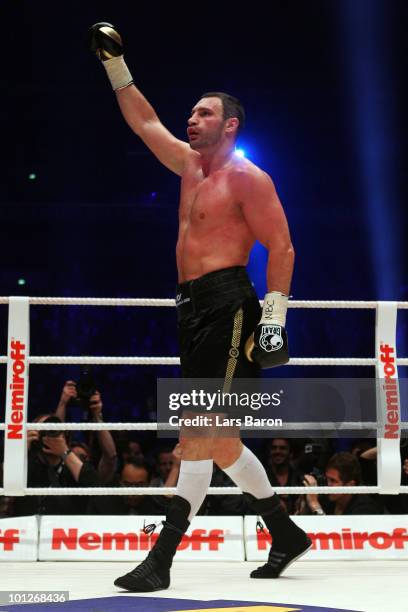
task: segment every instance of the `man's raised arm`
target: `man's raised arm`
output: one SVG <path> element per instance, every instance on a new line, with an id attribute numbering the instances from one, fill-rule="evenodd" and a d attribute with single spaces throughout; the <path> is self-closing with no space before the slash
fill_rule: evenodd
<path id="1" fill-rule="evenodd" d="M 133 83 L 133 79 L 124 61 L 122 41 L 120 36 L 112 24 L 101 22 L 91 27 L 90 40 L 91 48 L 103 63 L 117 97 L 123 116 L 133 131 L 139 136 L 158 159 L 169 169 L 181 176 L 187 157 L 194 154 L 188 144 L 174 137 L 161 123 L 154 109 Z"/>

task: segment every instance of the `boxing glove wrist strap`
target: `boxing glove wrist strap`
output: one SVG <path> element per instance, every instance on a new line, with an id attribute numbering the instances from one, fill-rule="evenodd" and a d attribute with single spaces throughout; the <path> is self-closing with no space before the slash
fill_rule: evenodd
<path id="1" fill-rule="evenodd" d="M 281 293 L 276 291 L 271 292 L 266 294 L 264 300 L 261 321 L 260 319 L 260 324 L 266 325 L 269 324 L 277 324 L 285 327 L 288 297 Z"/>
<path id="2" fill-rule="evenodd" d="M 133 83 L 133 79 L 131 74 L 124 60 L 123 54 L 119 56 L 102 62 L 102 63 L 106 70 L 109 79 L 112 85 L 114 91 L 124 88 Z"/>

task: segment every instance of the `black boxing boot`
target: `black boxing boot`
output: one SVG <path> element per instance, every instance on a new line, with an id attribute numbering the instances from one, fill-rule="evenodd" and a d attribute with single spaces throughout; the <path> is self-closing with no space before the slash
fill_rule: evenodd
<path id="1" fill-rule="evenodd" d="M 114 585 L 132 592 L 149 592 L 168 588 L 170 584 L 170 570 L 177 547 L 181 540 L 189 525 L 188 516 L 191 509 L 190 503 L 183 498 L 176 495 L 172 501 L 158 539 L 145 560 L 129 573 L 115 580 Z"/>
<path id="2" fill-rule="evenodd" d="M 283 571 L 292 563 L 308 551 L 312 547 L 312 542 L 305 532 L 294 523 L 289 516 L 283 509 L 280 504 L 279 496 L 275 494 L 271 497 L 262 499 L 258 499 L 247 493 L 243 494 L 252 509 L 261 516 L 272 537 L 272 545 L 268 557 L 267 563 L 251 572 L 250 578 L 278 578 Z"/>

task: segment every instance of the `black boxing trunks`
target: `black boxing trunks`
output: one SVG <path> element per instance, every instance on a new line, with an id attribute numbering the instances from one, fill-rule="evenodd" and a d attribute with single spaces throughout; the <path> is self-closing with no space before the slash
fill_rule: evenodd
<path id="1" fill-rule="evenodd" d="M 226 389 L 231 383 L 233 378 L 251 378 L 260 376 L 260 370 L 257 365 L 248 361 L 244 351 L 245 342 L 253 332 L 261 317 L 261 310 L 258 299 L 245 268 L 240 266 L 223 269 L 209 273 L 196 279 L 178 285 L 176 300 L 182 378 L 213 378 L 224 379 Z"/>

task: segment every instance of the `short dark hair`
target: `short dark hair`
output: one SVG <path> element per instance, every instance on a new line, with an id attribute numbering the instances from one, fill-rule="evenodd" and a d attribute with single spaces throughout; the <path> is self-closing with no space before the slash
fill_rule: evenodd
<path id="1" fill-rule="evenodd" d="M 143 469 L 147 472 L 149 480 L 150 480 L 152 473 L 152 468 L 150 464 L 144 459 L 137 457 L 132 457 L 124 462 L 122 469 L 128 465 L 130 465 L 134 467 L 139 469 Z"/>
<path id="2" fill-rule="evenodd" d="M 339 473 L 341 480 L 345 483 L 354 480 L 357 486 L 361 483 L 362 478 L 360 465 L 356 456 L 349 452 L 340 452 L 333 455 L 329 460 L 326 469 L 336 469 Z"/>
<path id="3" fill-rule="evenodd" d="M 239 119 L 239 125 L 237 131 L 238 134 L 245 126 L 245 111 L 240 101 L 235 97 L 231 95 L 224 92 L 208 92 L 201 95 L 201 98 L 216 97 L 220 99 L 222 103 L 223 107 L 223 116 L 224 120 L 235 117 Z"/>

